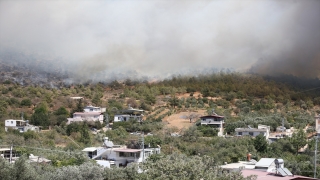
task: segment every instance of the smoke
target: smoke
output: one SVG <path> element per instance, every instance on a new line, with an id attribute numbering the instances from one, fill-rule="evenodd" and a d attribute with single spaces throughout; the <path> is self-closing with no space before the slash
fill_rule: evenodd
<path id="1" fill-rule="evenodd" d="M 251 71 L 257 73 L 273 75 L 284 74 L 290 74 L 296 76 L 314 78 L 320 78 L 320 21 L 318 17 L 320 17 L 320 1 L 303 1 L 305 2 L 294 3 L 298 5 L 292 5 L 281 18 L 277 20 L 276 25 L 282 28 L 276 28 L 269 32 L 268 36 L 266 36 L 266 40 L 270 38 L 266 44 L 268 45 L 261 53 L 259 61 L 258 61 L 252 66 Z"/>
<path id="2" fill-rule="evenodd" d="M 320 10 L 320 1 L 295 1 L 291 0 L 281 1 L 234 1 L 230 0 L 222 1 L 154 1 L 74 1 L 70 0 L 46 1 L 33 0 L 25 1 L 17 1 L 2 0 L 0 4 L 0 60 L 7 63 L 18 62 L 30 67 L 40 70 L 67 74 L 73 79 L 83 81 L 89 80 L 98 81 L 110 80 L 116 78 L 164 78 L 174 74 L 184 74 L 222 68 L 238 71 L 247 71 L 264 74 L 277 74 L 281 73 L 309 77 L 319 77 L 320 64 Z"/>

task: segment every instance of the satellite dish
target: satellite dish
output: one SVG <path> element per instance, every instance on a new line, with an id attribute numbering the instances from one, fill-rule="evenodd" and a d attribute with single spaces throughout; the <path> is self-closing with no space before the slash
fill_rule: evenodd
<path id="1" fill-rule="evenodd" d="M 105 136 L 104 141 L 105 146 L 110 148 L 114 146 L 113 142 L 111 140 L 110 142 L 107 136 L 106 138 Z"/>

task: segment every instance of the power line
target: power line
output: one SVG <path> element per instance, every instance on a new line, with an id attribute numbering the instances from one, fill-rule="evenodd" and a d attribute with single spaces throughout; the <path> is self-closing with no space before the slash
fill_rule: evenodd
<path id="1" fill-rule="evenodd" d="M 56 150 L 48 149 L 40 148 L 25 146 L 14 146 L 16 147 L 20 147 L 34 149 L 40 150 L 51 151 L 64 153 L 68 154 L 68 152 L 64 151 Z"/>
<path id="2" fill-rule="evenodd" d="M 32 147 L 26 146 L 12 145 L 12 147 L 15 147 L 26 148 L 40 150 L 49 151 L 62 153 L 69 154 L 70 156 L 70 152 L 58 150 L 48 149 L 42 148 Z M 0 145 L 0 147 L 6 146 L 10 146 L 8 145 Z"/>

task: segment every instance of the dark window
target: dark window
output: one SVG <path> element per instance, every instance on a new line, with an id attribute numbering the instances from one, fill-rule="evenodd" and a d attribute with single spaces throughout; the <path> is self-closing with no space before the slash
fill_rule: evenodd
<path id="1" fill-rule="evenodd" d="M 249 132 L 249 135 L 253 136 L 253 132 Z"/>

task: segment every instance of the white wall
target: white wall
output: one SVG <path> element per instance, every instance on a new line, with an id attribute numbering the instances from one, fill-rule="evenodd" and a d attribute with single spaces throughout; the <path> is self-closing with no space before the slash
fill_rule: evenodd
<path id="1" fill-rule="evenodd" d="M 252 135 L 248 134 L 251 132 L 243 131 L 245 132 L 242 132 L 242 135 L 238 134 L 241 132 L 236 132 L 238 136 L 245 136 L 246 135 L 255 137 L 261 134 L 262 133 L 264 137 L 265 135 L 266 139 L 269 137 L 269 136 L 267 132 L 252 132 L 254 134 Z"/>
<path id="2" fill-rule="evenodd" d="M 118 122 L 125 121 L 129 120 L 130 116 L 131 115 L 114 115 L 114 122 Z"/>
<path id="3" fill-rule="evenodd" d="M 15 127 L 16 125 L 16 120 L 15 120 L 9 119 L 11 120 L 5 120 L 5 126 L 10 127 Z"/>

